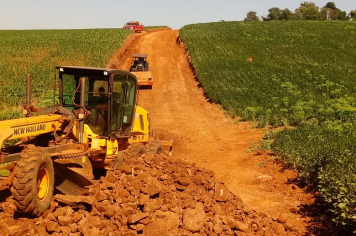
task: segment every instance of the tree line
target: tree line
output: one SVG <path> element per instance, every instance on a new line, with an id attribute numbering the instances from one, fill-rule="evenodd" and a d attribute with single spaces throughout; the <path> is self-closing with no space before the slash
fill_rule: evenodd
<path id="1" fill-rule="evenodd" d="M 302 2 L 298 8 L 293 12 L 287 8 L 285 9 L 281 9 L 277 7 L 270 8 L 268 11 L 270 13 L 266 16 L 258 17 L 256 12 L 252 11 L 248 12 L 246 17 L 243 21 L 259 21 L 262 19 L 263 21 L 282 20 L 335 20 L 348 21 L 356 19 L 356 10 L 352 10 L 348 13 L 337 8 L 335 2 L 328 2 L 324 7 L 320 8 L 313 2 Z"/>

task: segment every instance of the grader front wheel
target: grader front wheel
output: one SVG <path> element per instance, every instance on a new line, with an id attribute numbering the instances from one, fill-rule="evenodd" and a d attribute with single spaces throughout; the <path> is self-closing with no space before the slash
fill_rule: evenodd
<path id="1" fill-rule="evenodd" d="M 48 152 L 41 148 L 32 147 L 24 150 L 21 154 L 21 159 L 17 162 L 17 166 L 15 168 L 13 184 L 11 191 L 14 197 L 14 202 L 18 211 L 31 215 L 40 216 L 43 212 L 49 208 L 54 190 L 54 169 L 52 160 Z"/>

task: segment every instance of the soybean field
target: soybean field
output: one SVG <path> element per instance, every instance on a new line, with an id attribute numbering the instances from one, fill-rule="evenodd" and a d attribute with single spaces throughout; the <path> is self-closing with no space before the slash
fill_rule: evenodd
<path id="1" fill-rule="evenodd" d="M 318 21 L 271 21 L 269 22 L 222 22 L 184 26 L 180 31 L 180 36 L 184 42 L 191 58 L 197 77 L 209 98 L 214 102 L 220 103 L 225 110 L 232 116 L 240 115 L 242 119 L 255 121 L 260 128 L 267 125 L 287 127 L 282 132 L 269 132 L 261 143 L 264 148 L 271 149 L 299 170 L 301 176 L 307 183 L 315 184 L 334 214 L 334 220 L 343 224 L 352 224 L 356 218 L 356 179 L 355 175 L 356 163 L 356 90 L 356 22 Z"/>
<path id="2" fill-rule="evenodd" d="M 296 125 L 313 118 L 320 120 L 337 119 L 348 120 L 354 118 L 356 113 L 353 109 L 355 105 L 354 99 L 356 83 L 356 22 L 301 22 L 224 22 L 184 26 L 180 31 L 180 35 L 186 44 L 198 77 L 207 94 L 214 102 L 218 102 L 232 114 L 242 115 L 244 119 L 257 120 L 261 126 L 268 124 L 277 125 Z M 248 57 L 253 57 L 253 62 L 248 61 Z"/>

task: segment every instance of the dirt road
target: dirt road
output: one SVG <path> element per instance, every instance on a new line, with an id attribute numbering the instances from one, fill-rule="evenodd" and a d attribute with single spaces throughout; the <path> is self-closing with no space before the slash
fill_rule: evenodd
<path id="1" fill-rule="evenodd" d="M 264 134 L 263 130 L 254 128 L 248 122 L 238 122 L 224 115 L 219 105 L 209 103 L 191 72 L 183 44 L 177 45 L 176 40 L 178 33 L 177 29 L 143 33 L 128 41 L 126 45 L 112 59 L 109 66 L 129 70 L 132 53 L 147 53 L 153 73 L 154 84 L 152 91 L 140 91 L 138 104 L 149 111 L 153 128 L 160 139 L 174 140 L 174 148 L 173 155 L 187 158 L 199 165 L 213 170 L 220 181 L 226 184 L 233 193 L 239 196 L 247 206 L 270 215 L 275 218 L 282 214 L 286 214 L 289 218 L 293 218 L 300 227 L 304 227 L 306 223 L 297 212 L 300 205 L 309 203 L 313 201 L 312 196 L 304 193 L 296 186 L 287 184 L 288 179 L 296 177 L 296 173 L 288 170 L 281 173 L 281 167 L 274 163 L 271 156 L 255 152 L 249 152 L 251 143 L 260 141 Z"/>

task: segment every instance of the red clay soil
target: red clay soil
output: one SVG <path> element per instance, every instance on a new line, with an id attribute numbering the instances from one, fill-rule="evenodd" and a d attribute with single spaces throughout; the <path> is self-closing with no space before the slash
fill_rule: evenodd
<path id="1" fill-rule="evenodd" d="M 262 129 L 253 128 L 253 124 L 245 122 L 239 122 L 226 116 L 219 105 L 209 103 L 193 74 L 187 59 L 187 54 L 183 43 L 178 43 L 177 38 L 179 31 L 175 30 L 167 30 L 156 32 L 148 32 L 136 35 L 125 45 L 124 50 L 119 50 L 113 57 L 109 64 L 113 68 L 129 70 L 132 53 L 147 53 L 154 80 L 153 89 L 140 91 L 138 104 L 149 111 L 152 125 L 159 139 L 174 140 L 174 147 L 173 156 L 186 158 L 200 166 L 213 170 L 217 178 L 222 182 L 235 194 L 240 197 L 246 206 L 268 215 L 276 219 L 282 214 L 293 221 L 294 225 L 304 232 L 309 219 L 301 216 L 298 212 L 300 206 L 314 203 L 314 196 L 307 193 L 294 184 L 287 184 L 298 176 L 294 171 L 288 170 L 282 171 L 282 166 L 275 163 L 272 157 L 265 153 L 249 151 L 251 143 L 260 141 L 264 134 Z"/>
<path id="2" fill-rule="evenodd" d="M 294 221 L 286 215 L 281 215 L 277 219 L 273 219 L 262 212 L 258 212 L 245 206 L 240 198 L 230 192 L 225 185 L 216 179 L 213 171 L 195 166 L 185 159 L 171 157 L 162 154 L 145 154 L 137 158 L 126 159 L 125 164 L 118 169 L 110 170 L 106 175 L 89 187 L 87 192 L 82 196 L 56 195 L 51 208 L 40 217 L 33 219 L 14 217 L 14 206 L 10 198 L 0 204 L 0 235 L 40 235 L 87 236 L 108 235 L 112 236 L 143 235 L 153 236 L 206 235 L 244 236 L 301 235 L 302 233 Z"/>

